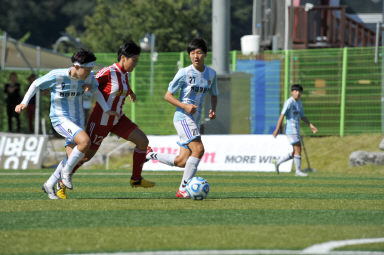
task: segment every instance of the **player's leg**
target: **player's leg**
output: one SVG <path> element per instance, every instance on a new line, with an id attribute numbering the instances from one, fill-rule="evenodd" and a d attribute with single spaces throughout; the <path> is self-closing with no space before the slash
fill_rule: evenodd
<path id="1" fill-rule="evenodd" d="M 185 195 L 186 191 L 186 184 L 196 173 L 199 162 L 204 153 L 204 147 L 202 143 L 198 127 L 196 123 L 191 118 L 187 118 L 187 119 L 180 121 L 174 123 L 180 139 L 179 143 L 182 147 L 187 148 L 190 150 L 188 157 L 184 156 L 181 154 L 175 159 L 175 163 L 180 166 L 185 166 L 183 176 L 178 190 L 175 197 L 181 197 L 185 198 L 189 197 Z"/>
<path id="2" fill-rule="evenodd" d="M 136 146 L 134 150 L 133 157 L 133 161 L 132 174 L 130 184 L 133 187 L 142 187 L 147 188 L 155 186 L 155 183 L 145 179 L 142 176 L 142 170 L 146 157 L 148 144 L 149 142 L 147 137 L 143 131 L 134 123 L 129 120 L 124 114 L 120 118 L 118 123 L 112 128 L 111 132 L 129 141 L 133 142 Z"/>
<path id="3" fill-rule="evenodd" d="M 285 155 L 277 160 L 274 161 L 275 166 L 275 170 L 279 173 L 279 168 L 280 164 L 284 163 L 285 162 L 294 158 L 294 149 L 293 152 L 291 152 Z M 293 147 L 295 144 L 300 142 L 300 137 L 296 135 L 286 135 L 289 142 Z"/>
<path id="4" fill-rule="evenodd" d="M 175 166 L 184 168 L 187 161 L 191 154 L 191 150 L 187 145 L 198 136 L 193 136 L 189 126 L 188 125 L 189 122 L 192 122 L 192 120 L 186 121 L 188 120 L 178 121 L 174 122 L 174 125 L 179 137 L 179 141 L 178 143 L 180 147 L 180 151 L 178 155 L 149 151 L 146 157 L 146 161 L 151 160 L 157 160 L 160 162 L 170 166 Z M 197 130 L 195 123 L 192 127 Z"/>
<path id="5" fill-rule="evenodd" d="M 191 150 L 191 154 L 188 158 L 185 164 L 185 169 L 183 175 L 182 180 L 179 187 L 179 190 L 184 190 L 186 189 L 186 185 L 191 178 L 194 177 L 197 171 L 197 168 L 200 162 L 200 160 L 204 153 L 204 147 L 201 141 L 201 137 L 199 137 L 189 143 L 188 146 Z"/>
<path id="6" fill-rule="evenodd" d="M 300 176 L 304 177 L 309 175 L 308 174 L 301 171 L 301 142 L 299 142 L 293 145 L 294 151 L 294 156 L 295 170 L 296 170 L 295 173 L 296 176 Z"/>
<path id="7" fill-rule="evenodd" d="M 58 133 L 66 138 L 67 144 L 77 144 L 73 148 L 71 152 L 65 165 L 62 170 L 62 181 L 65 186 L 72 189 L 72 171 L 75 165 L 81 160 L 85 153 L 88 149 L 90 145 L 90 140 L 88 134 L 84 130 L 74 123 L 68 120 L 64 120 L 61 124 L 56 125 L 54 128 Z"/>
<path id="8" fill-rule="evenodd" d="M 85 155 L 77 164 L 73 169 L 72 173 L 72 177 L 74 175 L 78 168 L 80 168 L 84 163 L 88 161 L 96 154 L 97 150 L 98 149 L 94 150 L 90 148 L 85 154 Z M 59 180 L 56 184 L 56 195 L 61 199 L 67 199 L 66 188 L 66 187 L 61 180 Z M 66 160 L 61 162 L 63 162 L 63 164 L 59 164 L 54 174 L 55 176 L 59 176 L 59 178 L 61 178 L 61 172 L 63 167 L 65 166 Z M 71 152 L 72 148 L 68 146 L 67 147 L 67 155 L 71 154 L 70 153 L 68 149 L 69 148 Z"/>
<path id="9" fill-rule="evenodd" d="M 67 153 L 66 158 L 68 158 L 69 152 L 72 156 L 71 150 L 72 152 L 72 148 L 68 145 L 73 143 L 74 138 L 82 129 L 72 122 L 68 120 L 67 120 L 62 123 L 55 126 L 54 128 L 56 132 L 65 138 L 65 143 Z M 47 193 L 49 198 L 52 199 L 58 199 L 58 198 L 54 189 L 54 185 L 57 183 L 58 179 L 57 180 L 58 175 L 54 173 L 43 185 L 43 190 Z M 59 165 L 55 172 L 59 172 L 59 171 L 63 172 L 65 168 L 68 163 L 64 159 Z M 68 178 L 71 180 L 70 176 L 66 178 Z M 70 149 L 70 152 L 67 151 Z M 60 176 L 63 177 L 63 174 Z"/>

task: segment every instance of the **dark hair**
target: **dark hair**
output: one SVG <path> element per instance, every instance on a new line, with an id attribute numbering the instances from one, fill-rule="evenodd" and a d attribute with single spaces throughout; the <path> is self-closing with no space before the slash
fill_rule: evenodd
<path id="1" fill-rule="evenodd" d="M 207 44 L 205 40 L 201 38 L 194 38 L 188 45 L 188 46 L 187 50 L 188 54 L 192 51 L 196 49 L 201 49 L 206 55 L 207 51 Z"/>
<path id="2" fill-rule="evenodd" d="M 87 49 L 81 48 L 75 52 L 72 56 L 71 59 L 72 63 L 77 62 L 78 62 L 81 64 L 92 62 L 96 60 L 96 58 L 93 52 Z"/>
<path id="3" fill-rule="evenodd" d="M 303 92 L 303 87 L 299 84 L 295 84 L 291 86 L 291 91 L 296 90 L 301 91 L 299 92 Z"/>
<path id="4" fill-rule="evenodd" d="M 127 42 L 121 45 L 118 50 L 118 61 L 120 61 L 122 55 L 123 55 L 128 58 L 138 55 L 140 55 L 141 49 L 136 43 L 130 40 L 130 41 Z"/>

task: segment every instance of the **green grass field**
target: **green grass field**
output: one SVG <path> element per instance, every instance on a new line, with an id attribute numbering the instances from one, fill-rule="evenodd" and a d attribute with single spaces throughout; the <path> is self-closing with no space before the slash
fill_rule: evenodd
<path id="1" fill-rule="evenodd" d="M 0 170 L 0 254 L 57 254 L 134 252 L 142 251 L 219 250 L 218 254 L 224 250 L 244 250 L 258 254 L 264 251 L 268 254 L 298 254 L 304 249 L 313 245 L 334 240 L 342 240 L 384 237 L 384 175 L 369 173 L 347 174 L 341 173 L 319 172 L 313 173 L 307 178 L 296 177 L 292 174 L 229 172 L 197 172 L 209 181 L 211 190 L 208 199 L 200 201 L 174 199 L 182 172 L 144 172 L 144 177 L 157 182 L 156 188 L 148 189 L 132 189 L 129 185 L 130 172 L 126 170 L 81 170 L 73 178 L 74 190 L 68 192 L 69 200 L 50 201 L 40 188 L 52 170 L 32 170 L 24 171 Z M 359 250 L 384 254 L 384 242 L 370 244 L 352 245 L 340 247 L 337 251 L 355 251 L 350 254 L 363 254 Z"/>

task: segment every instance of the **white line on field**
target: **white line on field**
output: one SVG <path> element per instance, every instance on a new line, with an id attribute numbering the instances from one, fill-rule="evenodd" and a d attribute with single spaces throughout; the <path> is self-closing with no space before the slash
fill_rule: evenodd
<path id="1" fill-rule="evenodd" d="M 185 250 L 183 251 L 155 251 L 133 252 L 128 252 L 106 253 L 94 253 L 80 254 L 83 255 L 257 255 L 255 254 L 264 255 L 269 255 L 278 254 L 282 255 L 299 254 L 304 254 L 299 250 Z M 322 253 L 318 253 L 314 252 L 310 254 L 317 254 L 340 255 L 383 255 L 384 252 L 364 251 L 332 251 L 330 252 Z M 65 254 L 68 255 L 76 255 L 74 254 Z"/>
<path id="2" fill-rule="evenodd" d="M 84 255 L 243 255 L 266 254 L 298 254 L 301 252 L 297 250 L 183 250 L 181 251 L 158 251 L 136 252 L 129 252 L 107 253 L 97 253 L 81 254 Z M 73 254 L 66 254 L 69 255 L 75 255 Z"/>
<path id="3" fill-rule="evenodd" d="M 366 244 L 371 243 L 384 242 L 384 238 L 370 238 L 366 239 L 355 239 L 347 240 L 331 241 L 311 246 L 303 250 L 302 254 L 326 254 L 333 249 L 349 245 Z"/>

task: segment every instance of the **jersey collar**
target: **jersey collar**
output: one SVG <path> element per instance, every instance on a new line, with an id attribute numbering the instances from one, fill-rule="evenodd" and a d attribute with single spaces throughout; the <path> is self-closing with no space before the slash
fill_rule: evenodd
<path id="1" fill-rule="evenodd" d="M 120 66 L 118 62 L 116 62 L 115 65 L 121 73 L 126 74 L 124 73 L 128 73 L 123 71 L 121 66 Z"/>

